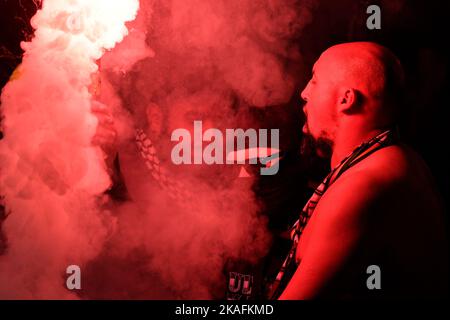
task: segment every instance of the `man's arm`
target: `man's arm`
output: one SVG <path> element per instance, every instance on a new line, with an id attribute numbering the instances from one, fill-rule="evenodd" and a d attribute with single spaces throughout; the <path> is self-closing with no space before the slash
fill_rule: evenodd
<path id="1" fill-rule="evenodd" d="M 374 205 L 385 195 L 386 187 L 382 188 L 381 184 L 368 173 L 364 172 L 341 177 L 323 196 L 316 208 L 310 223 L 312 223 L 306 247 L 300 264 L 281 296 L 280 299 L 309 299 L 314 298 L 321 294 L 326 285 L 334 280 L 339 271 L 344 268 L 350 257 L 358 248 L 358 243 L 367 231 L 367 220 L 374 211 Z"/>

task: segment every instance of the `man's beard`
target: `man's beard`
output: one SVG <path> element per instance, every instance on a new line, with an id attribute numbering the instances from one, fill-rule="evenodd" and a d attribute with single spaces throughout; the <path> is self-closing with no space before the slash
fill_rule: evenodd
<path id="1" fill-rule="evenodd" d="M 316 138 L 311 135 L 307 129 L 308 132 L 304 132 L 303 135 L 301 145 L 301 152 L 302 156 L 310 158 L 330 159 L 332 155 L 333 143 L 331 139 L 327 138 L 325 133 L 323 132 L 320 137 Z"/>

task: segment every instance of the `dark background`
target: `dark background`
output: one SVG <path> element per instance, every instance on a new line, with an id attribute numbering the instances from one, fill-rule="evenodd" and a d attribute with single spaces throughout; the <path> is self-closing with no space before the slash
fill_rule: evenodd
<path id="1" fill-rule="evenodd" d="M 338 1 L 317 1 L 318 6 L 314 12 L 312 21 L 303 31 L 298 40 L 301 45 L 299 47 L 308 69 L 325 49 L 334 44 L 343 42 L 363 40 L 375 41 L 388 47 L 397 54 L 404 66 L 407 76 L 407 107 L 401 127 L 402 137 L 422 155 L 431 169 L 441 192 L 447 208 L 447 222 L 450 193 L 450 175 L 448 149 L 448 126 L 447 109 L 449 105 L 447 96 L 450 91 L 448 42 L 449 34 L 448 21 L 450 17 L 450 6 L 448 1 L 409 1 L 403 0 L 377 1 L 342 0 Z M 284 162 L 280 174 L 275 177 L 263 177 L 257 186 L 257 191 L 266 204 L 267 212 L 273 212 L 272 225 L 275 229 L 285 227 L 293 212 L 298 212 L 305 202 L 311 190 L 309 181 L 317 181 L 324 175 L 327 169 L 326 163 L 302 159 L 298 155 L 301 137 L 301 125 L 302 117 L 298 93 L 304 86 L 309 78 L 310 74 L 299 74 L 297 81 L 298 89 L 291 101 L 285 108 L 288 112 L 280 113 L 278 108 L 272 107 L 258 110 L 261 118 L 268 122 L 285 123 L 281 138 L 283 142 L 283 135 L 290 135 L 288 150 L 293 156 Z M 26 0 L 0 0 L 0 87 L 3 88 L 13 71 L 20 62 L 22 53 L 20 42 L 32 38 L 32 30 L 29 21 L 36 11 L 38 1 Z M 366 8 L 371 4 L 380 5 L 382 12 L 382 30 L 367 30 L 366 25 Z M 0 209 L 0 225 L 6 213 Z M 0 231 L 0 255 L 2 252 L 2 240 Z"/>

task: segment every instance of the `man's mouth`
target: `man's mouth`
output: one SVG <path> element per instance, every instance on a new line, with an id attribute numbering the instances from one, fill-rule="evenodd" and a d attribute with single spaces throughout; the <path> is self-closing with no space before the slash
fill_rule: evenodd
<path id="1" fill-rule="evenodd" d="M 306 105 L 306 101 L 302 108 L 304 121 L 304 124 L 302 128 L 302 132 L 305 134 L 307 134 L 309 132 L 308 123 L 308 115 L 305 107 Z"/>
<path id="2" fill-rule="evenodd" d="M 309 130 L 307 118 L 306 113 L 305 116 L 305 120 L 302 128 L 302 132 L 305 134 L 309 133 Z"/>
<path id="3" fill-rule="evenodd" d="M 305 124 L 302 129 L 302 131 L 304 134 L 308 134 L 309 132 L 307 124 L 305 122 Z"/>

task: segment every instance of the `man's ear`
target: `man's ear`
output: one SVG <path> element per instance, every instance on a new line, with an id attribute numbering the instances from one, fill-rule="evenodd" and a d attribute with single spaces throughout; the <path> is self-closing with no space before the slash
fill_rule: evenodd
<path id="1" fill-rule="evenodd" d="M 339 90 L 338 101 L 338 110 L 339 112 L 348 113 L 353 113 L 358 104 L 358 96 L 356 91 L 352 88 L 343 88 Z"/>

